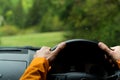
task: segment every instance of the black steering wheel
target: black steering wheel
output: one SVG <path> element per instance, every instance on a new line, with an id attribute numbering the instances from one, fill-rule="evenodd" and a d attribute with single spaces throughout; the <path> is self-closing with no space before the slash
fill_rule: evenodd
<path id="1" fill-rule="evenodd" d="M 105 58 L 105 56 L 106 52 L 102 50 L 98 47 L 98 42 L 93 41 L 89 40 L 81 39 L 74 39 L 65 41 L 66 43 L 66 47 L 62 50 L 60 52 L 57 56 L 52 65 L 50 66 L 52 67 L 47 76 L 47 80 L 109 80 L 107 79 L 113 80 L 117 80 L 112 78 L 114 78 L 114 75 L 111 79 L 111 75 L 115 74 L 115 73 L 118 69 L 118 67 L 116 66 L 112 67 L 111 63 L 108 62 Z M 56 47 L 56 46 L 52 48 L 53 51 Z"/>

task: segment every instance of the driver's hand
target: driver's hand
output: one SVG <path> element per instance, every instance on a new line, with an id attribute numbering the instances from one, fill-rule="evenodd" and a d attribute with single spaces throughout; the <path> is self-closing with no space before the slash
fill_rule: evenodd
<path id="1" fill-rule="evenodd" d="M 98 45 L 101 49 L 107 52 L 110 57 L 111 55 L 111 58 L 115 61 L 120 60 L 120 46 L 115 46 L 110 48 L 109 49 L 107 45 L 102 42 L 99 42 Z"/>
<path id="2" fill-rule="evenodd" d="M 45 47 L 43 47 L 39 50 L 37 50 L 34 56 L 34 58 L 41 57 L 42 58 L 46 58 L 50 63 L 54 60 L 56 56 L 66 45 L 66 43 L 64 42 L 60 42 L 62 43 L 58 44 L 55 50 L 54 49 L 52 52 L 50 47 L 43 46 Z"/>

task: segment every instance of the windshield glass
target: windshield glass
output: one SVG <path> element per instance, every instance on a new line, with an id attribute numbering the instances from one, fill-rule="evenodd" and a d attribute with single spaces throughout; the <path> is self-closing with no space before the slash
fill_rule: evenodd
<path id="1" fill-rule="evenodd" d="M 59 42 L 71 39 L 86 39 L 96 41 L 102 41 L 110 46 L 117 45 L 120 43 L 120 36 L 119 38 L 120 32 L 120 4 L 120 0 L 70 0 L 0 0 L 0 46 L 31 46 L 35 47 L 48 46 L 54 46 L 58 44 Z"/>

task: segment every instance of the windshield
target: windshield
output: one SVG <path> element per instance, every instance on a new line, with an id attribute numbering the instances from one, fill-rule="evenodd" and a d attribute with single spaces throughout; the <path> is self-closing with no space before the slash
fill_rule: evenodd
<path id="1" fill-rule="evenodd" d="M 57 45 L 59 42 L 71 39 L 86 39 L 96 41 L 102 41 L 110 46 L 117 45 L 120 43 L 120 36 L 119 38 L 120 32 L 120 0 L 69 0 L 0 0 L 0 46 L 32 46 L 34 47 L 49 46 L 51 47 Z"/>

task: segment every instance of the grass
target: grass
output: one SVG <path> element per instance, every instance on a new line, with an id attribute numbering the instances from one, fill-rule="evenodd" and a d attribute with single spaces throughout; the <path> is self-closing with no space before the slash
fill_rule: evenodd
<path id="1" fill-rule="evenodd" d="M 49 32 L 45 33 L 39 33 L 29 34 L 23 35 L 11 36 L 1 37 L 1 46 L 8 46 L 6 47 L 11 46 L 15 47 L 28 46 L 39 47 L 43 46 L 47 46 L 51 47 L 56 45 L 64 39 L 63 36 L 63 32 Z"/>

